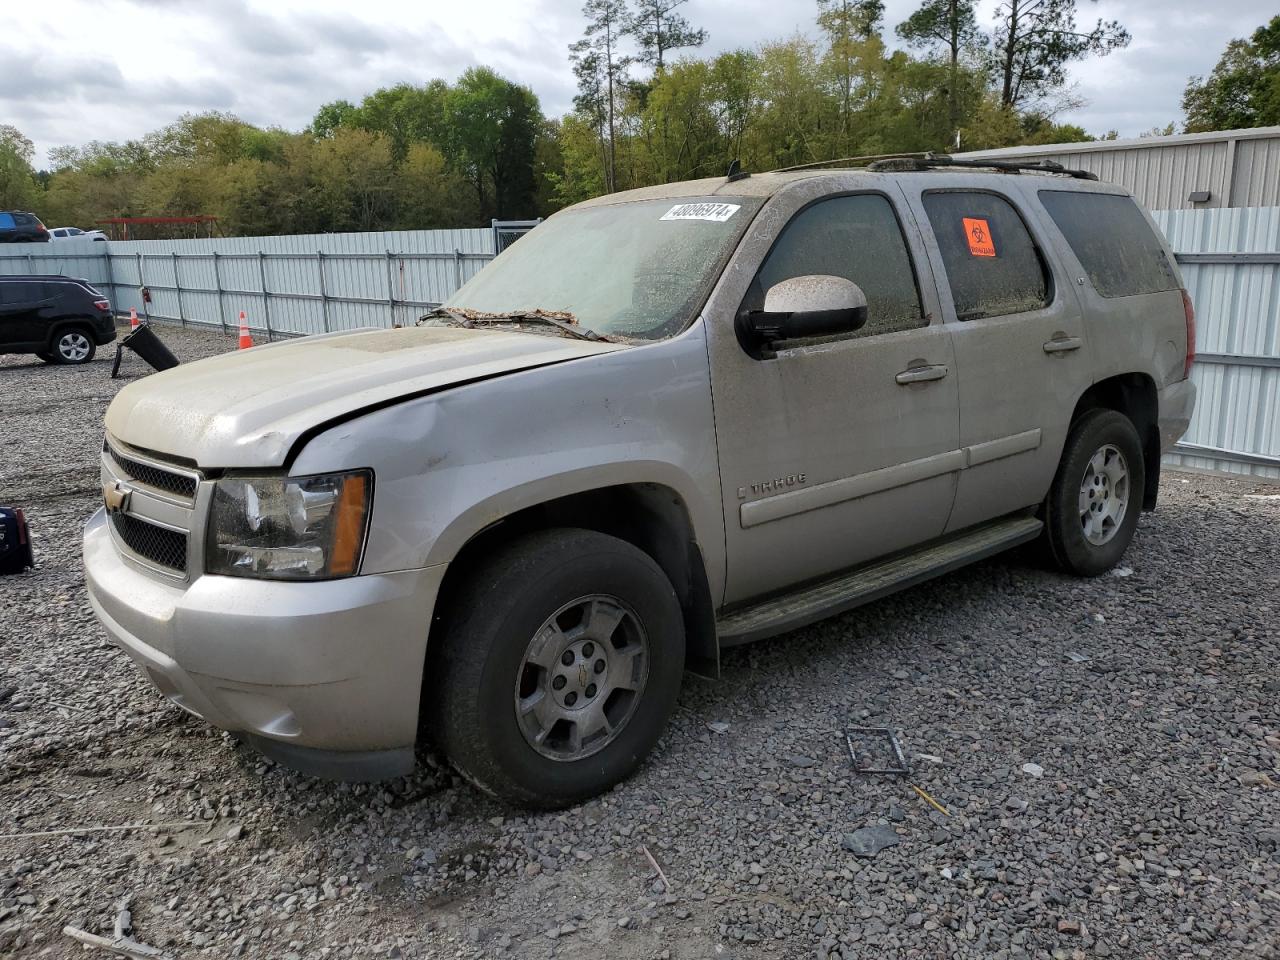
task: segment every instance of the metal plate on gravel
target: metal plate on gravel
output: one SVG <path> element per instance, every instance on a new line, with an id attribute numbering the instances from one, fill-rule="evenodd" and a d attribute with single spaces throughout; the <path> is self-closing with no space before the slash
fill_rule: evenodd
<path id="1" fill-rule="evenodd" d="M 857 727 L 846 730 L 845 737 L 852 764 L 856 772 L 866 774 L 906 775 L 910 772 L 910 768 L 892 729 L 876 727 Z"/>

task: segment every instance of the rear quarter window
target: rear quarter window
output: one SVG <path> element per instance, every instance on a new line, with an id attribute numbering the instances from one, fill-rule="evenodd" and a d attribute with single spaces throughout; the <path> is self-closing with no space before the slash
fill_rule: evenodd
<path id="1" fill-rule="evenodd" d="M 1128 196 L 1049 190 L 1039 192 L 1039 198 L 1081 264 L 1098 294 L 1106 299 L 1167 291 L 1179 288 L 1177 276 L 1162 245 L 1134 200 Z"/>
<path id="2" fill-rule="evenodd" d="M 11 213 L 4 212 L 0 212 L 0 229 L 13 229 L 15 226 L 15 221 Z"/>

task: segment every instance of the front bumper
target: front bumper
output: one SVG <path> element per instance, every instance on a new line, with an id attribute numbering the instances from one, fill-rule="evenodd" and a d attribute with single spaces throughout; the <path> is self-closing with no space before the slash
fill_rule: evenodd
<path id="1" fill-rule="evenodd" d="M 1196 386 L 1190 379 L 1184 379 L 1170 384 L 1158 391 L 1158 424 L 1161 453 L 1168 452 L 1187 432 L 1194 411 L 1196 396 Z"/>
<path id="2" fill-rule="evenodd" d="M 406 773 L 413 764 L 428 628 L 445 565 L 317 583 L 292 583 L 204 575 L 187 584 L 161 582 L 121 556 L 114 543 L 102 509 L 85 523 L 84 562 L 91 606 L 111 637 L 171 701 L 220 728 L 239 733 L 265 753 L 306 773 L 340 779 L 379 779 Z"/>

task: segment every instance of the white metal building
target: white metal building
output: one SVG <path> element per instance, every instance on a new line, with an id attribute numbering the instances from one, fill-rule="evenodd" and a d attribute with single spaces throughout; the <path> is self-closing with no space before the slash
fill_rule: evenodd
<path id="1" fill-rule="evenodd" d="M 1100 179 L 1123 185 L 1148 209 L 1161 210 L 1280 206 L 1280 126 L 1121 140 L 1004 148 L 955 154 L 958 159 L 988 159 L 1049 160 L 1096 173 Z"/>

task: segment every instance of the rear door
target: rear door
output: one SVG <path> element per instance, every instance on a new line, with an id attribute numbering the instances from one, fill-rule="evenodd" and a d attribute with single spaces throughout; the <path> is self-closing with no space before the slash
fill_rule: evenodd
<path id="1" fill-rule="evenodd" d="M 947 532 L 955 531 L 1041 501 L 1049 489 L 1066 437 L 1076 400 L 1093 381 L 1081 307 L 1072 282 L 1046 244 L 1035 219 L 1024 214 L 1025 200 L 1020 184 L 1012 183 L 1000 190 L 988 188 L 993 176 L 967 178 L 973 187 L 921 190 L 912 198 L 932 232 L 929 248 L 944 296 L 944 308 L 953 331 L 959 380 L 959 442 L 966 455 Z"/>

